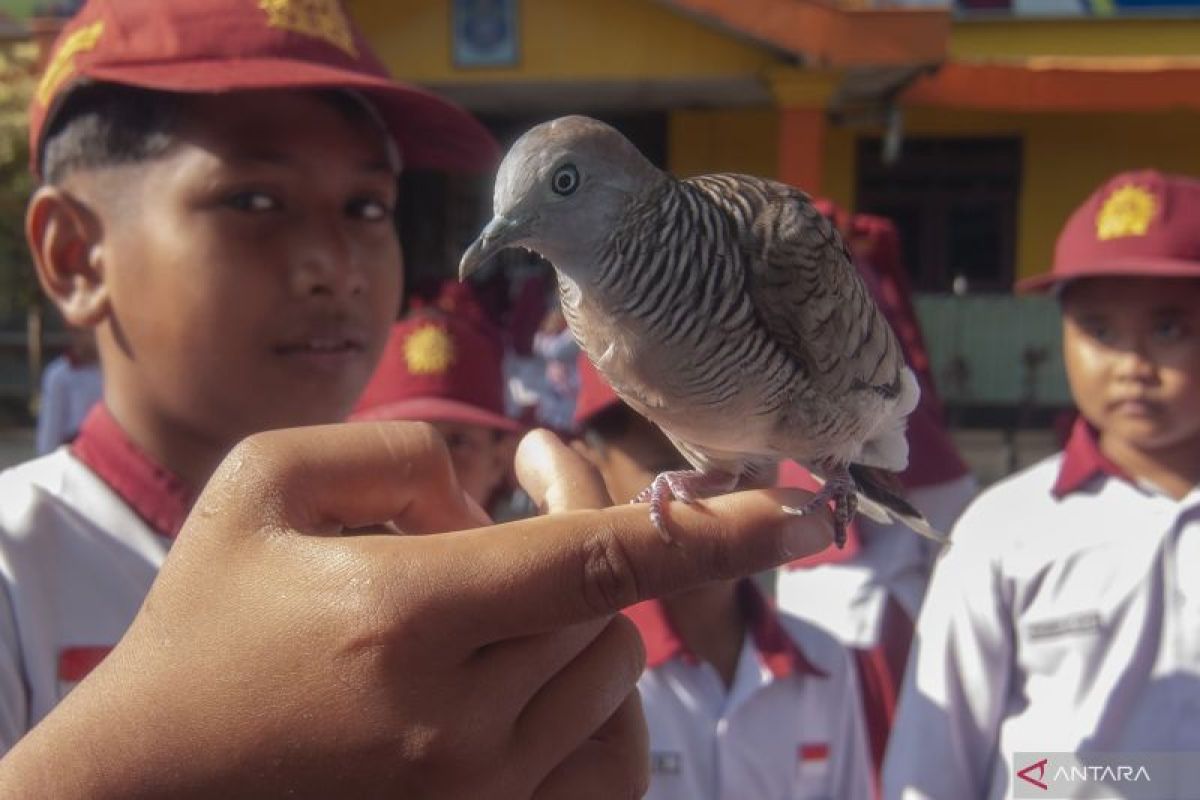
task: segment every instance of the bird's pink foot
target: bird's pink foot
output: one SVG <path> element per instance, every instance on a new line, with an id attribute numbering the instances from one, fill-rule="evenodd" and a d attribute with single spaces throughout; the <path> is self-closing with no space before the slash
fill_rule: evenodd
<path id="1" fill-rule="evenodd" d="M 833 506 L 834 543 L 840 550 L 845 544 L 847 527 L 853 519 L 857 510 L 858 499 L 857 494 L 858 488 L 848 470 L 844 466 L 828 470 L 826 482 L 810 501 L 800 508 L 784 507 L 785 512 L 803 516 L 816 512 L 831 502 Z"/>
<path id="2" fill-rule="evenodd" d="M 689 504 L 693 503 L 703 494 L 717 494 L 731 490 L 737 485 L 738 477 L 727 472 L 704 472 L 696 470 L 678 470 L 659 473 L 647 488 L 638 494 L 632 502 L 637 503 L 650 502 L 650 519 L 665 542 L 671 543 L 672 539 L 666 527 L 664 513 L 666 503 L 673 498 Z"/>

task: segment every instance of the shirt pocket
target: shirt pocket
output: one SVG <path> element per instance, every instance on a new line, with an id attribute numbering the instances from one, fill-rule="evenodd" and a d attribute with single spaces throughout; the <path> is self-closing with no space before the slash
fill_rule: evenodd
<path id="1" fill-rule="evenodd" d="M 1019 605 L 1023 609 L 1016 620 L 1017 658 L 1024 671 L 1033 676 L 1056 675 L 1063 679 L 1077 678 L 1086 682 L 1098 665 L 1112 654 L 1112 647 L 1124 648 L 1138 646 L 1142 635 L 1139 631 L 1152 615 L 1151 598 L 1159 584 L 1153 548 L 1134 547 L 1126 543 L 1107 542 L 1063 554 L 1043 566 L 1025 582 L 1028 593 Z"/>

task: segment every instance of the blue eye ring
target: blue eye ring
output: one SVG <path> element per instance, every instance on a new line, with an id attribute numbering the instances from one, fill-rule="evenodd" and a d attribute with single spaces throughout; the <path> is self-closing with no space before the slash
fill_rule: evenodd
<path id="1" fill-rule="evenodd" d="M 563 165 L 556 169 L 551 180 L 551 187 L 554 192 L 562 196 L 567 196 L 573 193 L 578 187 L 580 182 L 578 170 L 574 165 L 569 163 Z"/>

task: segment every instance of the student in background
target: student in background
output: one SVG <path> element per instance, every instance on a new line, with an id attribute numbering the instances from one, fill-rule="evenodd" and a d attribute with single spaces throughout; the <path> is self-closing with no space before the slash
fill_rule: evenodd
<path id="1" fill-rule="evenodd" d="M 1200 212 L 1200 180 L 1144 170 L 1116 175 L 1102 185 L 1069 217 L 1057 240 L 1052 271 L 1017 285 L 1023 291 L 1052 291 L 1060 302 L 1067 377 L 1079 414 L 1063 451 L 987 489 L 955 526 L 952 545 L 936 569 L 917 625 L 916 648 L 907 674 L 884 770 L 885 798 L 1008 798 L 1022 764 L 1013 754 L 1188 752 L 1200 751 L 1200 615 Z"/>
<path id="2" fill-rule="evenodd" d="M 512 459 L 522 425 L 504 415 L 503 397 L 502 350 L 497 331 L 480 328 L 481 322 L 433 308 L 415 310 L 393 326 L 377 369 L 352 414 L 351 420 L 409 420 L 430 422 L 445 438 L 459 482 L 465 491 L 486 510 L 513 486 Z"/>
<path id="3" fill-rule="evenodd" d="M 36 454 L 43 455 L 74 439 L 84 418 L 102 396 L 103 382 L 97 355 L 94 335 L 91 330 L 70 327 L 68 331 L 69 345 L 65 353 L 52 360 L 43 372 L 36 430 Z"/>

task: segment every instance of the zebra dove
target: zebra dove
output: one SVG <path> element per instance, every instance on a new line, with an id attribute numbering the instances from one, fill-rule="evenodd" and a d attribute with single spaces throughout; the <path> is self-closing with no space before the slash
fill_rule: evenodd
<path id="1" fill-rule="evenodd" d="M 845 527 L 858 509 L 883 523 L 897 518 L 921 534 L 942 539 L 900 494 L 894 474 L 907 466 L 906 418 L 920 399 L 917 380 L 904 362 L 897 339 L 861 281 L 836 230 L 801 191 L 778 182 L 745 175 L 715 174 L 679 180 L 655 167 L 616 129 L 588 117 L 568 116 L 531 128 L 507 152 L 496 177 L 493 218 L 460 260 L 463 280 L 501 249 L 520 245 L 547 258 L 556 271 L 564 314 L 577 341 L 622 399 L 662 429 L 696 470 L 661 473 L 638 499 L 650 502 L 654 523 L 669 542 L 663 512 L 670 497 L 692 503 L 702 494 L 732 490 L 742 476 L 765 472 L 783 459 L 796 459 L 825 482 L 819 493 L 796 513 L 811 513 L 832 501 L 837 544 L 844 543 Z"/>

